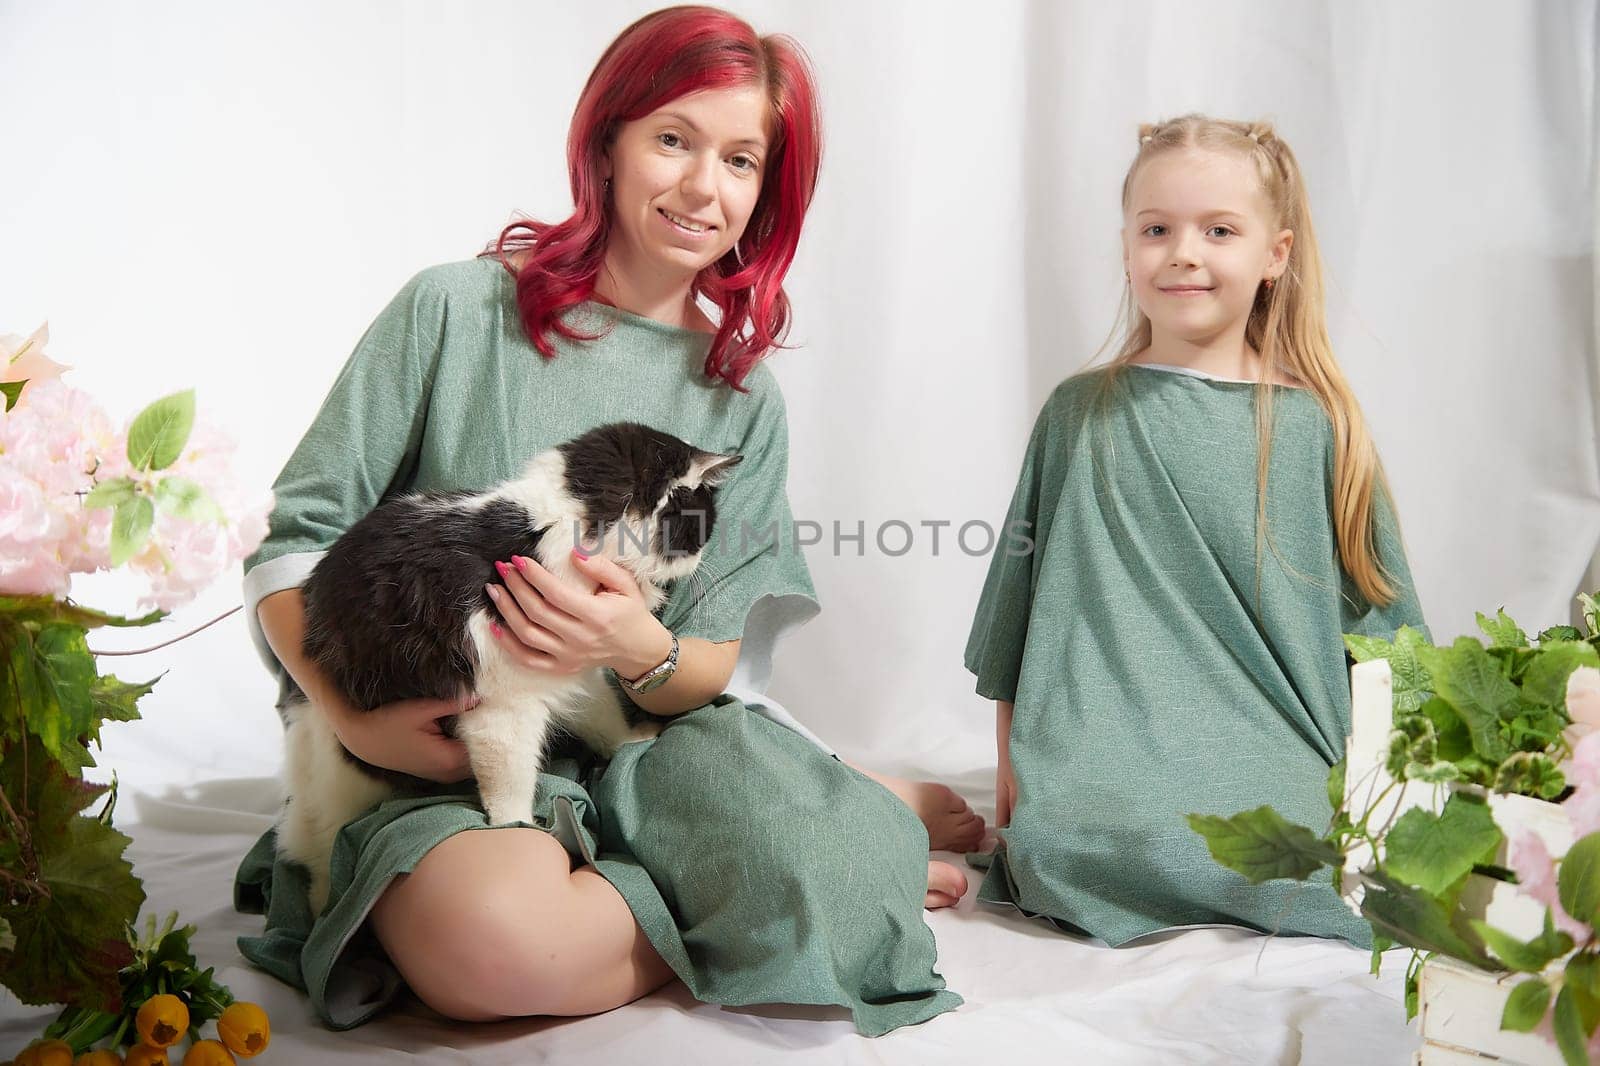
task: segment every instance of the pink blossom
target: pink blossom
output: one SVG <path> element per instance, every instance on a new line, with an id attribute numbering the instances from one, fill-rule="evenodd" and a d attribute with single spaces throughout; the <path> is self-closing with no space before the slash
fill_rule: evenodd
<path id="1" fill-rule="evenodd" d="M 28 338 L 8 334 L 0 337 L 0 382 L 29 382 L 17 400 L 19 408 L 24 399 L 31 401 L 36 387 L 48 380 L 58 379 L 68 367 L 56 363 L 45 355 L 44 349 L 48 343 L 48 325 L 46 322 Z"/>
<path id="2" fill-rule="evenodd" d="M 65 595 L 72 570 L 65 547 L 78 536 L 83 515 L 79 494 L 89 489 L 94 459 L 74 436 L 84 430 L 110 426 L 102 414 L 96 420 L 92 402 L 59 382 L 47 380 L 28 393 L 38 401 L 0 415 L 0 593 L 27 595 Z"/>
<path id="3" fill-rule="evenodd" d="M 1554 1047 L 1557 1043 L 1554 1030 L 1553 1017 L 1554 996 L 1543 1018 L 1533 1031 Z M 1600 1061 L 1600 1029 L 1590 1038 L 1587 1047 L 1587 1057 L 1591 1063 Z"/>
<path id="4" fill-rule="evenodd" d="M 1556 863 L 1541 837 L 1529 830 L 1515 830 L 1509 839 L 1508 864 L 1517 875 L 1519 892 L 1552 909 L 1556 927 L 1571 934 L 1575 939 L 1587 939 L 1589 931 L 1588 927 L 1570 917 L 1562 908 L 1559 901 Z"/>
<path id="5" fill-rule="evenodd" d="M 7 557 L 0 553 L 0 594 L 25 596 L 38 595 L 64 596 L 70 587 L 70 572 L 64 563 L 54 555 L 42 553 L 25 557 Z"/>
<path id="6" fill-rule="evenodd" d="M 1566 691 L 1566 708 L 1572 723 L 1564 733 L 1569 745 L 1576 746 L 1578 741 L 1600 729 L 1600 669 L 1581 665 L 1569 676 Z"/>
<path id="7" fill-rule="evenodd" d="M 36 479 L 16 463 L 0 458 L 0 542 L 19 547 L 51 538 L 53 533 L 58 534 L 66 520 L 55 509 Z"/>
<path id="8" fill-rule="evenodd" d="M 1562 768 L 1569 783 L 1577 787 L 1600 787 L 1600 732 L 1585 735 L 1573 745 L 1573 756 Z"/>
<path id="9" fill-rule="evenodd" d="M 112 508 L 84 508 L 82 499 L 98 484 L 130 478 L 140 493 L 152 499 L 161 480 L 177 476 L 197 483 L 221 512 L 221 520 L 184 518 L 159 508 L 148 542 L 126 565 L 150 582 L 142 601 L 169 611 L 181 605 L 260 546 L 273 500 L 270 492 L 243 493 L 237 485 L 233 469 L 234 443 L 212 425 L 198 420 L 178 460 L 164 471 L 135 472 L 126 457 L 127 425 L 119 431 L 90 396 L 42 373 L 26 391 L 28 402 L 0 414 L 0 593 L 67 595 L 71 574 L 110 568 Z M 0 337 L 0 358 L 15 352 L 21 339 Z"/>
<path id="10" fill-rule="evenodd" d="M 129 561 L 129 567 L 149 580 L 149 590 L 140 603 L 168 611 L 187 601 L 254 551 L 265 537 L 267 517 L 274 503 L 270 491 L 260 491 L 248 497 L 240 490 L 233 472 L 234 443 L 212 424 L 198 419 L 178 459 L 169 467 L 147 477 L 154 484 L 168 477 L 182 478 L 197 484 L 224 515 L 221 523 L 185 518 L 159 511 L 146 548 Z"/>

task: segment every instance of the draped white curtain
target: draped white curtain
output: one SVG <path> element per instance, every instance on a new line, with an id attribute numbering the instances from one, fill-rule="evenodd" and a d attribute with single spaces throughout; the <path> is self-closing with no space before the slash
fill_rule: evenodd
<path id="1" fill-rule="evenodd" d="M 791 279 L 797 348 L 773 359 L 788 399 L 793 445 L 790 490 L 796 514 L 824 529 L 808 556 L 825 612 L 781 649 L 773 693 L 846 755 L 871 765 L 935 772 L 980 786 L 993 759 L 991 719 L 960 663 L 986 561 L 955 543 L 963 522 L 1000 522 L 1032 418 L 1053 384 L 1091 359 L 1112 328 L 1120 293 L 1118 189 L 1141 122 L 1191 111 L 1272 119 L 1302 160 L 1329 278 L 1331 334 L 1372 425 L 1395 490 L 1420 594 L 1436 639 L 1472 630 L 1474 612 L 1504 605 L 1530 629 L 1564 620 L 1600 539 L 1600 481 L 1596 458 L 1596 4 L 1590 0 L 1534 3 L 820 3 L 775 0 L 732 4 L 762 30 L 794 34 L 815 58 L 828 124 L 823 180 Z M 198 386 L 201 411 L 238 435 L 243 477 L 271 481 L 366 322 L 417 268 L 473 254 L 516 209 L 552 218 L 567 211 L 565 129 L 583 79 L 607 41 L 650 3 L 372 3 L 0 3 L 0 332 L 26 332 L 49 316 L 55 357 L 120 416 L 177 387 Z M 171 670 L 145 705 L 146 724 L 108 729 L 109 761 L 136 790 L 275 770 L 279 737 L 268 686 L 237 619 L 118 668 L 128 678 Z M 169 624 L 169 635 L 238 601 L 231 578 Z M 105 606 L 132 605 L 125 586 L 82 581 L 79 597 Z M 159 639 L 136 632 L 99 638 L 107 648 Z M 834 525 L 865 540 L 834 543 Z"/>

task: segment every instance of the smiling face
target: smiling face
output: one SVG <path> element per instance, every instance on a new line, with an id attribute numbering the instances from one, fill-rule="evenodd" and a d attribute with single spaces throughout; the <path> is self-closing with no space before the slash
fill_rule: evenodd
<path id="1" fill-rule="evenodd" d="M 1278 229 L 1250 158 L 1234 152 L 1185 149 L 1159 153 L 1141 165 L 1129 190 L 1123 229 L 1124 262 L 1138 307 L 1150 318 L 1154 338 L 1168 337 L 1194 344 L 1210 345 L 1236 331 L 1241 337 L 1263 279 L 1280 277 L 1286 266 L 1294 234 Z"/>
<path id="2" fill-rule="evenodd" d="M 688 279 L 726 254 L 740 238 L 756 205 L 767 160 L 769 101 L 759 85 L 742 88 L 704 91 L 677 98 L 647 116 L 621 126 L 609 151 L 610 205 L 615 225 L 606 258 L 611 268 L 639 278 Z"/>

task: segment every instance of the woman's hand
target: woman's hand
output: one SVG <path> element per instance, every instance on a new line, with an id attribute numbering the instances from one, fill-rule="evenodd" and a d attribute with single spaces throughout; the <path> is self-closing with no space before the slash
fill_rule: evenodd
<path id="1" fill-rule="evenodd" d="M 503 622 L 492 626 L 500 643 L 519 663 L 545 672 L 569 674 L 595 667 L 608 667 L 624 678 L 637 678 L 665 660 L 671 649 L 671 634 L 651 613 L 635 578 L 609 558 L 583 556 L 575 549 L 572 556 L 575 570 L 593 584 L 587 590 L 556 577 L 536 561 L 519 556 L 496 565 L 504 584 L 486 586 Z"/>
<path id="2" fill-rule="evenodd" d="M 996 725 L 997 743 L 996 810 L 995 826 L 999 828 L 1008 826 L 1016 801 L 1016 783 L 1009 748 L 1013 704 L 1006 701 L 997 701 Z"/>
<path id="3" fill-rule="evenodd" d="M 480 702 L 475 695 L 465 695 L 452 700 L 419 698 L 397 701 L 370 711 L 359 711 L 342 704 L 325 709 L 342 744 L 356 757 L 370 764 L 440 783 L 454 783 L 472 776 L 465 745 L 446 734 L 443 719 L 463 713 Z"/>
<path id="4" fill-rule="evenodd" d="M 455 699 L 414 699 L 397 701 L 367 713 L 353 708 L 320 667 L 304 655 L 304 597 L 301 588 L 289 588 L 264 596 L 257 607 L 257 616 L 266 639 L 283 667 L 308 698 L 325 713 L 340 742 L 355 756 L 370 764 L 440 783 L 452 783 L 472 776 L 464 745 L 446 735 L 440 720 L 460 713 L 477 704 L 477 696 L 465 693 Z"/>

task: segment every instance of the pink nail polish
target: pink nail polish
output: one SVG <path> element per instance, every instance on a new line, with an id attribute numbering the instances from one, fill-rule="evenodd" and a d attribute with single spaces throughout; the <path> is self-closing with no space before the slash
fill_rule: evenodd
<path id="1" fill-rule="evenodd" d="M 529 563 L 527 558 L 520 556 L 513 556 L 512 561 L 519 571 L 525 571 Z"/>
<path id="2" fill-rule="evenodd" d="M 496 622 L 491 622 L 490 625 L 491 632 L 498 638 L 503 636 L 503 628 Z"/>
<path id="3" fill-rule="evenodd" d="M 506 563 L 497 560 L 494 564 L 497 571 L 502 578 L 506 577 L 509 571 L 509 568 Z"/>
<path id="4" fill-rule="evenodd" d="M 584 551 L 581 546 L 574 546 L 572 553 L 580 559 L 586 560 L 591 557 L 588 552 Z"/>

